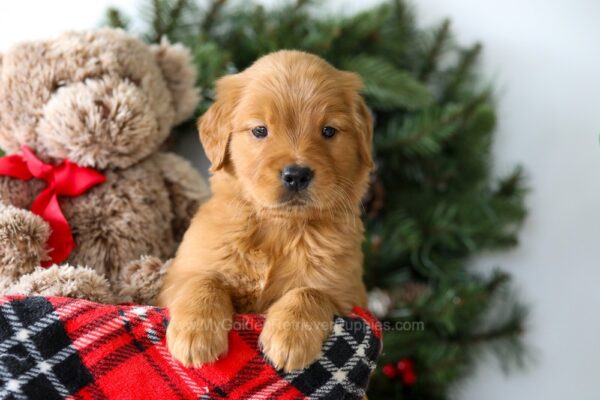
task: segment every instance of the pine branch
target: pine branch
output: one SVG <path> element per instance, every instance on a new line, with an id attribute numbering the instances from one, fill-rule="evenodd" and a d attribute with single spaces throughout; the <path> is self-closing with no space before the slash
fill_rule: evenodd
<path id="1" fill-rule="evenodd" d="M 169 37 L 180 22 L 180 18 L 189 1 L 187 0 L 175 0 L 174 5 L 168 0 L 152 0 L 151 13 L 151 19 L 152 33 L 150 37 L 150 42 L 159 42 L 164 37 Z"/>
<path id="2" fill-rule="evenodd" d="M 502 340 L 522 335 L 525 331 L 521 323 L 516 323 L 512 324 L 508 324 L 495 329 L 491 329 L 487 331 L 468 335 L 459 335 L 449 338 L 449 340 L 457 343 L 463 346 L 471 346 L 480 345 L 487 342 Z"/>
<path id="3" fill-rule="evenodd" d="M 377 151 L 401 151 L 408 154 L 430 155 L 438 152 L 441 147 L 441 142 L 448 139 L 452 134 L 456 132 L 457 124 L 464 116 L 462 109 L 452 106 L 445 110 L 426 110 L 423 112 L 405 119 L 402 127 L 395 128 L 392 124 L 390 127 L 392 133 L 397 132 L 377 140 Z"/>
<path id="4" fill-rule="evenodd" d="M 510 277 L 511 276 L 506 273 L 500 272 L 497 272 L 492 278 L 485 286 L 486 291 L 490 294 L 494 294 L 497 290 L 510 281 Z"/>
<path id="5" fill-rule="evenodd" d="M 171 34 L 179 22 L 183 11 L 186 7 L 188 2 L 187 0 L 176 0 L 175 4 L 172 8 L 169 14 L 169 18 L 164 34 L 167 36 Z"/>
<path id="6" fill-rule="evenodd" d="M 456 96 L 457 91 L 464 82 L 468 75 L 471 71 L 481 52 L 482 48 L 481 44 L 477 43 L 469 49 L 462 51 L 460 61 L 453 74 L 452 80 L 446 87 L 442 96 L 443 101 L 448 101 Z"/>
<path id="7" fill-rule="evenodd" d="M 313 2 L 313 0 L 296 0 L 294 6 L 295 9 L 298 10 L 303 8 L 307 5 Z"/>
<path id="8" fill-rule="evenodd" d="M 221 11 L 227 2 L 227 0 L 212 0 L 210 5 L 207 11 L 201 24 L 201 31 L 204 35 L 208 35 L 208 34 L 216 22 L 219 15 Z"/>
<path id="9" fill-rule="evenodd" d="M 383 58 L 360 55 L 343 61 L 341 67 L 358 73 L 363 79 L 365 87 L 363 91 L 365 95 L 370 101 L 370 105 L 376 109 L 389 110 L 396 108 L 417 109 L 428 105 L 431 101 L 431 95 L 427 88 L 405 71 L 401 71 Z"/>
<path id="10" fill-rule="evenodd" d="M 152 21 L 153 37 L 152 42 L 159 42 L 163 35 L 164 31 L 161 11 L 161 7 L 162 1 L 160 0 L 152 0 L 152 13 L 153 17 Z"/>
<path id="11" fill-rule="evenodd" d="M 450 22 L 447 18 L 435 33 L 435 37 L 431 48 L 427 54 L 419 75 L 419 79 L 422 81 L 428 81 L 430 76 L 437 66 L 445 45 L 449 39 L 450 35 Z"/>
<path id="12" fill-rule="evenodd" d="M 522 167 L 519 166 L 509 175 L 501 179 L 500 179 L 498 187 L 496 191 L 497 196 L 505 198 L 509 198 L 522 193 L 524 184 L 523 183 L 524 178 L 523 175 L 524 173 Z"/>
<path id="13" fill-rule="evenodd" d="M 129 20 L 125 17 L 122 14 L 118 9 L 110 7 L 107 11 L 104 24 L 110 27 L 123 29 L 127 29 L 129 24 Z"/>

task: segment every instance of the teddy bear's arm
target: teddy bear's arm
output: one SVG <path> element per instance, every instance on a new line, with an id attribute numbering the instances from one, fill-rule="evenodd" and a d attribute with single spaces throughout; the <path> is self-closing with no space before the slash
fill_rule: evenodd
<path id="1" fill-rule="evenodd" d="M 164 276 L 172 261 L 170 260 L 163 262 L 159 258 L 151 256 L 143 256 L 138 259 L 130 262 L 121 269 L 119 279 L 115 282 L 115 286 L 117 297 L 119 303 L 132 303 L 150 305 L 154 305 L 159 292 L 162 286 Z"/>
<path id="2" fill-rule="evenodd" d="M 32 271 L 46 256 L 46 243 L 50 233 L 50 228 L 46 221 L 28 210 L 37 193 L 42 190 L 44 184 L 40 181 L 24 181 L 2 176 L 0 180 L 0 282 L 0 287 L 5 287 L 7 282 Z"/>
<path id="3" fill-rule="evenodd" d="M 163 175 L 170 196 L 173 209 L 174 218 L 173 225 L 174 236 L 177 241 L 180 241 L 192 218 L 201 203 L 209 197 L 210 193 L 208 186 L 206 182 L 199 173 L 188 161 L 179 156 L 172 153 L 158 153 L 155 157 Z"/>
<path id="4" fill-rule="evenodd" d="M 29 296 L 33 295 L 67 297 L 86 299 L 91 301 L 110 304 L 115 301 L 110 285 L 106 278 L 96 271 L 88 267 L 76 267 L 66 264 L 61 265 L 54 265 L 47 268 L 37 267 L 30 273 L 21 276 L 9 286 L 3 289 L 0 287 L 3 295 L 18 295 Z M 0 285 L 3 283 L 0 277 Z"/>

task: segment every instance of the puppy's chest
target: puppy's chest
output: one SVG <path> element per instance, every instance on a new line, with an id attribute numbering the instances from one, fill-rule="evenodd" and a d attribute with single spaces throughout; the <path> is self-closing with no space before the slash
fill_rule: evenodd
<path id="1" fill-rule="evenodd" d="M 241 259 L 242 263 L 230 276 L 230 286 L 232 290 L 232 300 L 237 311 L 241 313 L 255 312 L 259 312 L 256 306 L 266 285 L 270 269 L 272 264 L 269 260 L 264 252 L 258 249 L 252 249 L 242 255 Z"/>
<path id="2" fill-rule="evenodd" d="M 288 291 L 296 287 L 313 286 L 313 282 L 325 279 L 325 277 L 320 278 L 320 266 L 323 267 L 324 261 L 319 263 L 319 257 L 300 239 L 291 246 L 280 246 L 258 245 L 240 254 L 241 267 L 232 276 L 232 290 L 234 305 L 239 312 L 264 312 L 275 301 Z M 289 244 L 283 237 L 281 243 Z"/>

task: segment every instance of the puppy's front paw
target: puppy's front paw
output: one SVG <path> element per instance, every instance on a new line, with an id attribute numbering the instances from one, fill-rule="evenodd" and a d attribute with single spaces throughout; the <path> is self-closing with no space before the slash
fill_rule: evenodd
<path id="1" fill-rule="evenodd" d="M 276 369 L 281 369 L 285 372 L 289 372 L 296 369 L 301 369 L 306 367 L 319 357 L 323 343 L 331 331 L 331 328 L 327 322 L 307 319 L 279 318 L 267 318 L 259 339 L 263 352 L 271 361 Z"/>
<path id="2" fill-rule="evenodd" d="M 208 316 L 200 314 L 174 315 L 168 326 L 166 335 L 168 348 L 173 357 L 187 367 L 198 367 L 206 363 L 212 362 L 221 356 L 227 353 L 228 347 L 228 333 L 231 326 L 231 317 L 217 318 L 213 316 Z"/>

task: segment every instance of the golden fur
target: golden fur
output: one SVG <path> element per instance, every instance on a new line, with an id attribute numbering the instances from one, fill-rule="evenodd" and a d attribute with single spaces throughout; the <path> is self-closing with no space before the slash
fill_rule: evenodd
<path id="1" fill-rule="evenodd" d="M 198 122 L 201 140 L 212 165 L 212 198 L 200 208 L 184 238 L 166 278 L 159 300 L 159 304 L 170 307 L 172 319 L 167 332 L 168 346 L 174 357 L 185 364 L 194 366 L 213 361 L 227 351 L 227 332 L 235 312 L 268 313 L 260 341 L 265 353 L 275 366 L 287 371 L 304 367 L 318 356 L 324 339 L 328 336 L 333 314 L 348 314 L 355 305 L 366 306 L 366 293 L 362 280 L 362 257 L 361 246 L 363 234 L 359 205 L 367 186 L 369 172 L 372 167 L 371 152 L 372 124 L 369 112 L 359 93 L 362 81 L 354 74 L 337 70 L 318 57 L 297 51 L 282 51 L 265 56 L 241 73 L 222 78 L 217 85 L 217 100 Z M 283 166 L 300 163 L 314 169 L 314 177 L 303 200 L 289 199 L 279 177 Z M 260 140 L 252 135 L 251 128 L 265 125 L 270 133 Z M 332 139 L 320 135 L 325 125 L 335 127 L 338 132 Z"/>

